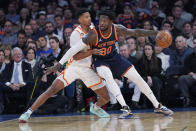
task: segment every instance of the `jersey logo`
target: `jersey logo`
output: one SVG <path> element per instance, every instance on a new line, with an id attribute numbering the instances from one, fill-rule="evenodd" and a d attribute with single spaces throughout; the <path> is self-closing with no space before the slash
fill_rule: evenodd
<path id="1" fill-rule="evenodd" d="M 100 38 L 99 41 L 100 42 L 103 40 Z"/>

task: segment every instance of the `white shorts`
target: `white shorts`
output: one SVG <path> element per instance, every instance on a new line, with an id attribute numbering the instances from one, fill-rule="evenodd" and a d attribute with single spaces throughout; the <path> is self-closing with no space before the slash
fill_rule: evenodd
<path id="1" fill-rule="evenodd" d="M 64 84 L 66 86 L 70 84 L 77 79 L 78 79 L 82 80 L 87 87 L 93 89 L 91 90 L 96 90 L 105 86 L 105 82 L 102 79 L 102 78 L 97 75 L 93 70 L 94 69 L 92 69 L 88 67 L 83 67 L 79 66 L 81 67 L 71 66 L 71 65 L 66 68 L 66 69 L 61 72 L 57 78 L 57 79 L 61 80 Z"/>

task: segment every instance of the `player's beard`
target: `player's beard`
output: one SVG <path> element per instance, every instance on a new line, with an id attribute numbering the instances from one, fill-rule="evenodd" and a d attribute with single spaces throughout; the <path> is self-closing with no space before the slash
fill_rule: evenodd
<path id="1" fill-rule="evenodd" d="M 104 27 L 106 28 L 101 28 L 101 31 L 106 31 L 110 28 L 108 27 Z"/>

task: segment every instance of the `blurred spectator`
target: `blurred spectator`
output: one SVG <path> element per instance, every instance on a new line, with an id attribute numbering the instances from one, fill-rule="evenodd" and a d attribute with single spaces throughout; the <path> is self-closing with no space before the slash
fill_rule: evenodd
<path id="1" fill-rule="evenodd" d="M 126 42 L 128 46 L 129 52 L 129 56 L 128 60 L 131 61 L 132 64 L 133 62 L 134 66 L 137 61 L 138 60 L 141 58 L 142 53 L 137 50 L 136 42 L 135 38 L 130 37 L 126 39 Z"/>
<path id="2" fill-rule="evenodd" d="M 144 52 L 141 58 L 137 63 L 136 66 L 137 70 L 147 83 L 150 87 L 154 93 L 158 101 L 160 101 L 160 92 L 163 85 L 161 84 L 163 84 L 161 80 L 162 65 L 161 61 L 162 60 L 157 57 L 156 56 L 154 46 L 152 44 L 148 44 L 148 42 L 144 47 Z"/>
<path id="3" fill-rule="evenodd" d="M 20 93 L 20 97 L 23 97 L 26 102 L 25 105 L 29 101 L 31 92 L 33 87 L 32 83 L 33 81 L 32 72 L 30 64 L 26 63 L 27 62 L 22 61 L 22 51 L 20 48 L 16 47 L 12 50 L 12 53 L 13 61 L 9 64 L 6 65 L 5 69 L 2 73 L 2 75 L 1 82 L 2 82 L 0 87 L 2 88 L 3 94 L 3 95 L 8 97 L 12 94 L 13 95 L 17 93 Z M 0 95 L 0 99 L 3 100 L 6 98 Z"/>
<path id="4" fill-rule="evenodd" d="M 13 27 L 13 23 L 11 21 L 7 20 L 6 21 L 4 25 L 4 30 L 5 32 L 2 36 L 0 33 L 0 39 L 1 39 L 3 44 L 6 44 L 15 45 L 17 41 L 17 34 L 14 32 L 12 31 L 14 30 Z"/>
<path id="5" fill-rule="evenodd" d="M 54 22 L 54 10 L 51 4 L 49 3 L 46 8 L 48 10 L 46 12 L 47 16 L 47 20 L 52 22 L 53 24 Z"/>
<path id="6" fill-rule="evenodd" d="M 54 17 L 56 26 L 54 33 L 58 35 L 59 39 L 59 40 L 63 42 L 63 32 L 65 28 L 63 24 L 63 17 L 59 15 L 57 15 Z"/>
<path id="7" fill-rule="evenodd" d="M 192 24 L 189 22 L 185 22 L 183 26 L 183 33 L 185 38 L 188 39 L 192 37 Z"/>
<path id="8" fill-rule="evenodd" d="M 138 52 L 139 50 L 140 54 L 143 54 L 145 44 L 148 42 L 148 38 L 146 37 L 144 37 L 140 36 L 142 37 L 137 37 L 137 38 L 136 42 L 138 47 Z"/>
<path id="9" fill-rule="evenodd" d="M 49 40 L 52 51 L 52 54 L 57 60 L 58 61 L 62 58 L 63 54 L 63 50 L 60 49 L 59 46 L 60 43 L 57 37 L 50 37 L 50 39 Z"/>
<path id="10" fill-rule="evenodd" d="M 59 15 L 63 16 L 63 8 L 59 6 L 55 9 L 54 13 L 55 17 L 57 15 Z"/>
<path id="11" fill-rule="evenodd" d="M 5 63 L 8 64 L 10 63 L 12 59 L 11 56 L 11 51 L 12 49 L 10 45 L 2 45 L 1 49 L 2 48 L 3 49 L 5 56 Z"/>
<path id="12" fill-rule="evenodd" d="M 6 16 L 6 20 L 7 19 L 13 22 L 14 23 L 18 23 L 20 18 L 16 11 L 17 7 L 16 9 L 16 5 L 13 1 L 12 3 L 9 3 L 8 8 L 8 12 Z"/>
<path id="13" fill-rule="evenodd" d="M 131 29 L 132 27 L 132 29 L 136 28 L 137 23 L 135 18 L 134 14 L 131 9 L 131 4 L 128 2 L 127 1 L 124 5 L 123 12 L 124 10 L 124 13 L 119 15 L 116 20 L 116 22 L 125 26 L 126 27 Z"/>
<path id="14" fill-rule="evenodd" d="M 188 40 L 187 38 L 187 42 L 186 40 L 188 46 L 193 48 L 193 38 L 196 37 L 196 25 L 193 25 L 192 28 L 192 35 Z"/>
<path id="15" fill-rule="evenodd" d="M 4 34 L 3 27 L 4 29 L 4 24 L 6 19 L 5 18 L 5 11 L 4 10 L 0 8 L 0 34 L 3 35 Z"/>
<path id="16" fill-rule="evenodd" d="M 53 23 L 48 21 L 45 26 L 45 30 L 46 34 L 45 37 L 47 41 L 47 47 L 49 48 L 50 47 L 49 40 L 50 37 L 54 36 L 58 38 L 60 40 L 58 35 L 54 33 L 54 27 Z"/>
<path id="17" fill-rule="evenodd" d="M 0 51 L 0 77 L 2 73 L 5 68 L 6 65 L 4 61 L 5 59 L 5 55 L 3 50 L 1 48 Z M 0 114 L 3 112 L 4 108 L 3 103 L 3 99 L 0 99 L 0 110 Z M 3 97 L 3 92 L 0 86 L 0 98 L 1 98 L 2 95 Z"/>
<path id="18" fill-rule="evenodd" d="M 150 9 L 151 13 L 151 19 L 152 23 L 156 28 L 160 29 L 161 27 L 161 25 L 165 17 L 166 17 L 165 14 L 164 14 L 160 11 L 159 6 L 157 1 L 153 1 L 152 4 L 151 11 Z"/>
<path id="19" fill-rule="evenodd" d="M 33 41 L 33 39 L 31 38 L 27 38 L 26 43 L 31 42 L 29 41 Z"/>
<path id="20" fill-rule="evenodd" d="M 26 24 L 28 25 L 25 25 L 25 29 L 24 30 L 27 38 L 32 38 L 33 32 L 32 26 L 30 24 Z"/>
<path id="21" fill-rule="evenodd" d="M 22 30 L 18 32 L 17 37 L 17 41 L 16 45 L 12 46 L 14 47 L 18 47 L 22 49 L 23 53 L 24 53 L 25 48 L 26 44 L 26 35 L 24 31 Z"/>
<path id="22" fill-rule="evenodd" d="M 170 56 L 165 54 L 162 52 L 163 50 L 164 49 L 159 46 L 155 45 L 155 52 L 157 57 L 161 59 L 163 72 L 165 74 L 166 71 L 169 66 L 169 62 Z"/>
<path id="23" fill-rule="evenodd" d="M 0 48 L 1 48 L 3 44 L 2 43 L 1 38 L 0 40 Z"/>
<path id="24" fill-rule="evenodd" d="M 45 37 L 39 37 L 38 40 L 40 43 L 40 49 L 37 50 L 37 57 L 39 57 L 38 60 L 40 58 L 50 56 L 48 55 L 52 54 L 52 49 L 47 47 L 47 41 Z"/>
<path id="25" fill-rule="evenodd" d="M 27 9 L 29 9 L 30 12 L 32 9 L 32 0 L 29 0 L 25 2 L 25 5 Z"/>
<path id="26" fill-rule="evenodd" d="M 143 12 L 144 12 L 144 13 L 149 15 L 150 13 L 149 9 L 148 11 L 149 4 L 148 2 L 147 4 L 148 0 L 140 0 L 140 2 L 139 0 L 137 4 L 138 4 L 137 12 L 141 12 L 139 13 Z"/>
<path id="27" fill-rule="evenodd" d="M 18 24 L 20 27 L 20 29 L 24 30 L 25 25 L 27 25 L 29 23 L 30 19 L 30 14 L 28 9 L 26 8 L 22 8 L 20 12 L 20 20 Z"/>
<path id="28" fill-rule="evenodd" d="M 158 29 L 154 26 L 152 24 L 150 20 L 144 20 L 143 25 L 143 29 L 150 30 L 156 30 Z M 154 36 L 149 36 L 148 39 L 150 43 L 154 43 Z"/>
<path id="29" fill-rule="evenodd" d="M 175 49 L 174 52 L 170 55 L 170 59 L 169 61 L 170 65 L 166 72 L 166 75 L 169 76 L 173 77 L 174 78 L 178 78 L 179 76 L 184 74 L 184 61 L 193 51 L 193 49 L 188 47 L 187 48 L 186 39 L 182 36 L 178 36 L 175 40 L 176 47 L 176 51 Z"/>
<path id="30" fill-rule="evenodd" d="M 37 15 L 38 17 L 37 18 L 38 26 L 41 31 L 44 31 L 46 22 L 47 21 L 46 16 L 45 14 L 41 13 Z"/>
<path id="31" fill-rule="evenodd" d="M 37 52 L 37 47 L 36 42 L 32 40 L 32 41 L 27 42 L 26 48 L 32 48 L 36 51 L 35 52 Z M 38 53 L 36 53 L 36 54 L 37 54 Z"/>
<path id="32" fill-rule="evenodd" d="M 36 52 L 33 48 L 29 47 L 30 48 L 27 48 L 24 54 L 25 56 L 25 62 L 29 63 L 31 66 L 32 71 L 36 63 Z"/>
<path id="33" fill-rule="evenodd" d="M 100 5 L 96 2 L 94 2 L 91 6 L 90 10 L 92 22 L 96 25 L 98 24 L 98 16 L 100 8 Z"/>
<path id="34" fill-rule="evenodd" d="M 126 36 L 125 35 L 122 35 L 118 36 L 118 42 L 119 44 L 118 45 L 124 44 Z"/>
<path id="35" fill-rule="evenodd" d="M 190 89 L 194 90 L 195 92 L 196 88 L 196 85 L 195 87 L 196 83 L 196 38 L 194 38 L 193 41 L 194 52 L 188 56 L 185 60 L 184 67 L 185 71 L 184 75 L 180 76 L 178 80 L 179 87 L 181 91 L 182 95 L 184 98 L 183 102 L 183 106 L 186 107 L 190 106 Z"/>
<path id="36" fill-rule="evenodd" d="M 174 22 L 174 26 L 177 30 L 182 31 L 183 24 L 186 22 L 182 17 L 181 19 L 182 11 L 182 7 L 178 6 L 174 6 L 172 10 L 172 13 L 175 19 Z"/>
<path id="37" fill-rule="evenodd" d="M 64 45 L 62 45 L 61 43 L 60 48 L 64 50 L 68 50 L 70 47 L 70 37 L 73 30 L 71 27 L 67 27 L 66 29 L 65 27 L 64 34 Z"/>
<path id="38" fill-rule="evenodd" d="M 1 74 L 5 68 L 6 65 L 5 60 L 5 54 L 3 50 L 1 48 L 0 51 L 0 76 Z"/>
<path id="39" fill-rule="evenodd" d="M 173 26 L 175 20 L 174 15 L 171 14 L 173 13 L 169 14 L 166 16 L 166 21 L 168 21 L 172 23 Z"/>
<path id="40" fill-rule="evenodd" d="M 66 27 L 72 27 L 73 25 L 74 20 L 75 22 L 73 14 L 71 10 L 72 9 L 66 8 L 64 11 L 64 16 L 63 25 Z"/>
<path id="41" fill-rule="evenodd" d="M 31 15 L 31 18 L 35 19 L 38 14 L 39 8 L 40 4 L 39 6 L 39 1 L 32 1 Z"/>
<path id="42" fill-rule="evenodd" d="M 32 39 L 36 41 L 40 36 L 45 36 L 45 32 L 41 30 L 40 29 L 36 20 L 31 19 L 30 21 L 30 25 L 31 25 L 33 31 L 32 38 Z"/>
<path id="43" fill-rule="evenodd" d="M 191 22 L 193 18 L 193 15 L 192 14 L 185 11 L 184 8 L 184 0 L 177 0 L 174 4 L 174 6 L 178 6 L 182 8 L 182 13 L 180 17 L 186 21 L 187 22 Z"/>

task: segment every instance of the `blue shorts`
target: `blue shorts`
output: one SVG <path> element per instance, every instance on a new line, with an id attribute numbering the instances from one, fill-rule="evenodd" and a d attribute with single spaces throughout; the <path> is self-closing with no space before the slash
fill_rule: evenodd
<path id="1" fill-rule="evenodd" d="M 131 62 L 129 61 L 124 57 L 119 54 L 114 55 L 112 58 L 108 59 L 105 59 L 95 58 L 94 57 L 93 62 L 95 69 L 98 67 L 102 66 L 106 66 L 109 67 L 114 77 L 115 78 L 119 78 L 124 77 L 124 75 L 128 70 L 130 68 L 133 66 Z"/>

